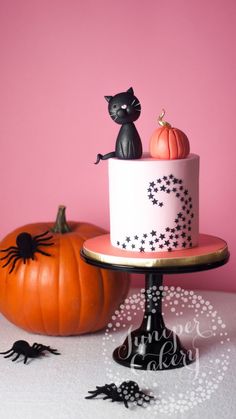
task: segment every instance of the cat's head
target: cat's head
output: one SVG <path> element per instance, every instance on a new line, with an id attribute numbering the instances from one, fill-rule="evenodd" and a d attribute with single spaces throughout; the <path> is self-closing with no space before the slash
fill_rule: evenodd
<path id="1" fill-rule="evenodd" d="M 129 88 L 126 92 L 119 93 L 114 96 L 105 96 L 105 98 L 109 103 L 108 107 L 109 113 L 111 117 L 115 122 L 119 124 L 123 124 L 133 122 L 138 119 L 141 111 L 141 106 L 139 101 L 134 95 L 133 89 Z"/>

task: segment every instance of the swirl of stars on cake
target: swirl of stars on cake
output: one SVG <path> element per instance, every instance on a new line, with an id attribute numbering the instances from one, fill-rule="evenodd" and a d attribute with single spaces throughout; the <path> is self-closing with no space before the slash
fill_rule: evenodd
<path id="1" fill-rule="evenodd" d="M 168 195 L 175 194 L 176 198 L 180 201 L 181 207 L 181 211 L 176 214 L 173 226 L 167 226 L 164 231 L 160 234 L 154 229 L 152 231 L 125 237 L 125 239 L 117 241 L 117 246 L 125 250 L 144 252 L 172 251 L 173 250 L 183 248 L 181 249 L 192 247 L 192 238 L 191 234 L 192 226 L 192 220 L 194 217 L 192 198 L 189 194 L 189 190 L 184 187 L 183 180 L 177 178 L 172 174 L 168 175 L 150 182 L 147 191 L 147 196 L 153 206 L 164 208 L 164 202 L 159 198 L 159 194 L 164 193 Z"/>

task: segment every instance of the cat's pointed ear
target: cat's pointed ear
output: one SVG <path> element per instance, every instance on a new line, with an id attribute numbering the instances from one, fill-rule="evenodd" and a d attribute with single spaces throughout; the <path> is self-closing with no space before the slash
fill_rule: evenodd
<path id="1" fill-rule="evenodd" d="M 130 87 L 127 91 L 127 93 L 129 93 L 133 95 L 134 95 L 134 92 L 132 87 Z"/>
<path id="2" fill-rule="evenodd" d="M 112 96 L 104 96 L 108 103 L 109 103 L 112 98 Z"/>

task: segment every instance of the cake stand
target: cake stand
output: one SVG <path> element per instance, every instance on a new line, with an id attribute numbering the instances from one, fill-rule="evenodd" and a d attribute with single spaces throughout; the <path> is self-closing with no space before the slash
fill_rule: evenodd
<path id="1" fill-rule="evenodd" d="M 113 359 L 120 364 L 127 367 L 146 370 L 166 370 L 186 366 L 194 360 L 190 351 L 185 348 L 181 343 L 177 335 L 166 327 L 163 319 L 162 310 L 163 274 L 174 274 L 194 272 L 212 269 L 222 266 L 229 260 L 229 254 L 227 243 L 223 240 L 217 237 L 201 234 L 199 238 L 199 246 L 194 248 L 172 251 L 174 252 L 139 253 L 121 250 L 112 246 L 110 242 L 110 235 L 106 234 L 85 241 L 81 253 L 83 260 L 89 264 L 105 269 L 125 271 L 131 273 L 145 274 L 145 307 L 143 319 L 139 328 L 131 332 L 126 338 L 123 344 L 114 350 L 113 355 Z M 158 298 L 153 299 L 152 294 L 152 289 L 159 290 Z"/>

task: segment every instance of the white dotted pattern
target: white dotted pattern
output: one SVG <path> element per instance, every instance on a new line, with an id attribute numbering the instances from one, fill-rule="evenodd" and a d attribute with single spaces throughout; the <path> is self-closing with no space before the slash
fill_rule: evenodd
<path id="1" fill-rule="evenodd" d="M 107 349 L 106 345 L 110 340 L 117 345 L 113 347 L 119 346 L 121 343 L 114 332 L 121 330 L 125 338 L 128 329 L 132 326 L 132 322 L 137 314 L 144 312 L 145 300 L 145 290 L 131 296 L 120 306 L 120 310 L 116 310 L 107 326 L 103 339 L 103 353 L 107 376 L 111 382 L 115 382 L 118 387 L 122 381 L 127 380 L 127 370 L 129 370 L 128 375 L 134 374 L 133 380 L 138 382 L 140 388 L 156 398 L 145 408 L 156 414 L 163 413 L 170 415 L 174 413 L 182 413 L 209 399 L 216 391 L 223 380 L 228 368 L 230 360 L 230 339 L 226 330 L 226 325 L 221 317 L 209 301 L 205 301 L 202 297 L 193 291 L 185 290 L 179 287 L 154 287 L 148 290 L 148 299 L 152 300 L 157 308 L 160 298 L 160 290 L 162 294 L 162 307 L 168 316 L 175 315 L 178 319 L 177 325 L 171 328 L 181 339 L 181 334 L 187 334 L 191 340 L 192 346 L 191 350 L 196 358 L 195 362 L 178 370 L 183 376 L 183 380 L 188 382 L 187 390 L 181 393 L 178 382 L 172 389 L 161 388 L 161 373 L 134 370 L 125 368 L 118 372 L 114 367 L 114 362 L 111 358 L 111 353 Z M 214 337 L 222 348 L 219 358 L 210 357 L 210 351 L 206 363 L 206 357 L 201 357 L 201 352 L 208 340 Z M 207 330 L 201 328 L 201 323 L 205 323 L 206 319 L 209 326 Z M 150 388 L 150 374 L 153 374 L 152 383 L 152 388 Z M 186 321 L 185 316 L 187 310 L 187 316 L 190 320 Z M 149 380 L 146 379 L 149 373 Z M 122 370 L 125 370 L 123 375 Z"/>

